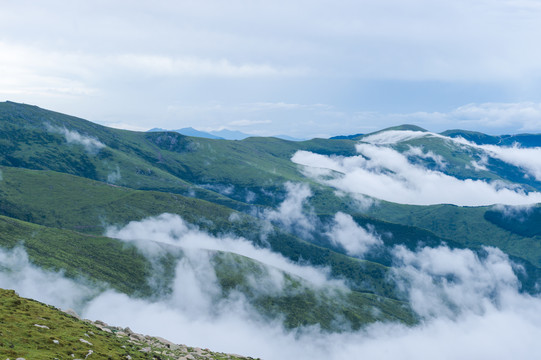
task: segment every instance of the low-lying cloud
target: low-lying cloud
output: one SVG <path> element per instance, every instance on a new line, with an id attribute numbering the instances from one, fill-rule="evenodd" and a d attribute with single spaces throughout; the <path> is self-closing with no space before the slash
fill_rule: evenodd
<path id="1" fill-rule="evenodd" d="M 107 183 L 112 184 L 114 184 L 121 180 L 122 177 L 121 174 L 119 166 L 117 165 L 115 170 L 110 172 L 107 176 Z"/>
<path id="2" fill-rule="evenodd" d="M 535 179 L 537 181 L 541 181 L 541 148 L 521 148 L 517 146 L 508 147 L 504 147 L 492 145 L 476 145 L 469 143 L 470 146 L 478 147 L 483 150 L 489 155 L 499 159 L 507 163 L 518 167 L 522 169 Z"/>
<path id="3" fill-rule="evenodd" d="M 416 252 L 411 251 L 402 246 L 398 246 L 394 250 L 395 267 L 393 273 L 399 285 L 409 296 L 409 301 L 415 312 L 424 318 L 437 317 L 443 317 L 454 318 L 464 313 L 469 313 L 481 315 L 490 309 L 503 306 L 507 295 L 516 293 L 519 287 L 519 283 L 507 255 L 497 248 L 485 247 L 483 257 L 468 249 L 451 249 L 445 246 L 434 248 L 425 247 Z"/>
<path id="4" fill-rule="evenodd" d="M 338 189 L 346 192 L 362 194 L 389 201 L 406 204 L 425 205 L 445 203 L 466 206 L 473 206 L 497 204 L 521 205 L 541 202 L 541 192 L 527 192 L 519 186 L 498 181 L 489 182 L 470 179 L 459 179 L 437 170 L 428 169 L 419 164 L 411 163 L 407 157 L 408 153 L 403 154 L 386 145 L 421 137 L 441 137 L 448 141 L 458 142 L 456 140 L 429 133 L 409 131 L 389 131 L 362 138 L 368 142 L 355 145 L 359 155 L 350 157 L 322 155 L 300 150 L 292 157 L 292 161 L 305 167 L 306 174 Z M 541 168 L 541 148 L 530 149 L 506 148 L 478 146 L 458 140 L 460 146 L 474 146 L 516 166 L 520 166 L 535 175 Z M 445 162 L 434 154 L 426 153 L 419 149 L 415 153 L 421 152 L 425 158 L 430 157 L 443 168 Z"/>
<path id="5" fill-rule="evenodd" d="M 361 257 L 375 246 L 384 244 L 379 236 L 374 233 L 374 229 L 367 228 L 368 230 L 358 225 L 350 215 L 341 212 L 337 212 L 334 217 L 334 222 L 330 230 L 327 235 L 333 244 L 343 247 L 347 254 L 353 256 Z"/>
<path id="6" fill-rule="evenodd" d="M 293 274 L 308 281 L 316 286 L 328 285 L 332 283 L 336 285 L 341 283 L 329 280 L 329 269 L 298 265 L 278 254 L 266 248 L 258 248 L 246 239 L 229 236 L 217 237 L 211 236 L 185 221 L 178 215 L 165 213 L 158 216 L 149 218 L 139 221 L 132 221 L 122 228 L 110 227 L 106 232 L 106 236 L 133 242 L 146 254 L 152 257 L 162 253 L 163 249 L 159 244 L 166 244 L 181 248 L 185 251 L 194 250 L 222 251 L 241 255 L 277 269 Z"/>
<path id="7" fill-rule="evenodd" d="M 82 279 L 78 282 L 65 278 L 63 272 L 45 271 L 31 264 L 25 250 L 21 247 L 16 247 L 10 250 L 0 249 L 0 287 L 10 289 L 15 289 L 22 296 L 32 298 L 66 309 L 70 308 L 78 311 L 82 310 L 84 303 L 99 292 L 99 290 L 91 289 Z"/>
<path id="8" fill-rule="evenodd" d="M 486 159 L 490 156 L 501 160 L 507 163 L 521 168 L 532 176 L 538 181 L 541 181 L 541 147 L 527 148 L 522 148 L 516 144 L 512 146 L 480 145 L 466 140 L 460 137 L 453 138 L 430 132 L 426 132 L 405 130 L 391 130 L 374 134 L 363 138 L 363 142 L 379 145 L 391 145 L 406 141 L 424 137 L 429 138 L 438 138 L 450 143 L 456 144 L 483 151 L 479 164 L 484 171 L 487 163 Z M 433 159 L 437 162 L 436 158 Z"/>
<path id="9" fill-rule="evenodd" d="M 59 127 L 48 125 L 47 128 L 49 132 L 63 134 L 68 144 L 78 144 L 83 146 L 88 153 L 93 154 L 98 153 L 100 149 L 104 148 L 106 145 L 101 142 L 97 139 L 89 136 L 85 136 L 74 130 L 70 130 L 64 127 Z"/>
<path id="10" fill-rule="evenodd" d="M 175 342 L 268 359 L 339 359 L 364 357 L 386 359 L 479 359 L 538 358 L 541 354 L 538 341 L 541 335 L 541 300 L 537 297 L 521 294 L 517 290 L 518 282 L 512 271 L 513 267 L 508 258 L 497 249 L 487 248 L 484 255 L 477 255 L 469 250 L 453 250 L 445 247 L 425 248 L 415 252 L 398 247 L 394 250 L 396 267 L 393 274 L 421 317 L 419 325 L 410 326 L 394 323 L 376 323 L 356 332 L 324 333 L 315 327 L 286 332 L 279 321 L 273 322 L 264 321 L 248 307 L 241 297 L 233 297 L 217 304 L 212 302 L 214 280 L 211 269 L 205 267 L 207 260 L 203 254 L 199 261 L 193 255 L 176 267 L 173 295 L 153 301 L 133 298 L 113 291 L 105 291 L 90 299 L 88 295 L 94 291 L 85 285 L 62 277 L 61 273 L 43 271 L 30 264 L 23 250 L 0 251 L 0 287 L 15 289 L 22 295 L 63 307 L 71 307 L 81 302 L 85 304 L 80 311 L 84 317 L 103 320 L 113 325 L 126 326 L 137 332 L 164 337 Z M 164 235 L 156 227 L 153 233 Z"/>
<path id="11" fill-rule="evenodd" d="M 296 234 L 300 234 L 305 238 L 311 237 L 311 232 L 315 231 L 315 216 L 308 204 L 308 199 L 312 196 L 312 192 L 308 184 L 302 183 L 285 182 L 286 193 L 286 197 L 282 203 L 278 206 L 276 210 L 269 210 L 265 211 L 262 217 L 271 222 L 279 225 L 289 231 Z"/>

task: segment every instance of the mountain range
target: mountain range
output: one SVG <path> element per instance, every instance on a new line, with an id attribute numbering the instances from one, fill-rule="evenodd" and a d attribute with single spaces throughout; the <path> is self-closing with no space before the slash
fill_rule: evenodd
<path id="1" fill-rule="evenodd" d="M 294 141 L 268 137 L 251 137 L 235 141 L 210 138 L 195 132 L 184 136 L 180 130 L 137 132 L 108 128 L 85 120 L 24 104 L 0 102 L 0 287 L 15 289 L 19 294 L 60 307 L 67 306 L 95 320 L 120 321 L 142 333 L 149 324 L 173 318 L 180 324 L 212 324 L 216 328 L 243 321 L 260 330 L 269 324 L 289 334 L 315 330 L 323 334 L 339 334 L 387 323 L 415 326 L 438 314 L 451 318 L 485 303 L 498 303 L 501 289 L 516 288 L 517 294 L 537 296 L 541 274 L 541 170 L 540 134 L 492 136 L 464 130 L 451 130 L 438 134 L 408 124 L 370 133 L 335 138 Z M 161 325 L 159 337 L 192 336 L 197 333 Z M 467 303 L 453 295 L 468 289 L 477 296 Z M 63 288 L 65 297 L 39 290 L 43 286 Z M 464 265 L 459 270 L 441 265 L 451 260 Z M 237 348 L 218 343 L 219 351 L 236 352 Z M 141 311 L 141 322 L 122 310 Z"/>
<path id="2" fill-rule="evenodd" d="M 175 130 L 169 130 L 186 136 L 199 137 L 211 139 L 232 140 L 243 140 L 249 137 L 253 137 L 255 135 L 251 135 L 238 131 L 230 130 L 226 129 L 218 130 L 208 132 L 197 130 L 191 127 L 188 127 Z M 301 141 L 304 139 L 299 139 L 285 135 L 276 135 L 272 137 L 274 137 L 286 140 L 293 141 Z M 153 128 L 147 131 L 151 132 L 167 132 L 168 130 L 160 128 Z"/>

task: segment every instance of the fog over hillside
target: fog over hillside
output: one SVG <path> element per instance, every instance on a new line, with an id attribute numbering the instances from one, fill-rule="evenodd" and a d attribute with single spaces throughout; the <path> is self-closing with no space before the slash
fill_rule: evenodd
<path id="1" fill-rule="evenodd" d="M 479 150 L 483 152 L 478 161 L 474 160 L 464 166 L 477 170 L 488 170 L 485 166 L 489 157 L 496 158 L 523 169 L 527 176 L 533 177 L 536 181 L 540 181 L 541 171 L 541 148 L 527 148 L 486 145 L 477 145 L 462 139 L 454 139 L 431 133 L 412 131 L 387 131 L 362 138 L 362 142 L 355 146 L 359 155 L 350 157 L 322 155 L 304 151 L 298 151 L 291 160 L 298 164 L 306 166 L 305 173 L 343 191 L 362 194 L 397 203 L 420 205 L 440 204 L 444 203 L 465 206 L 477 206 L 497 204 L 520 205 L 541 203 L 541 193 L 527 190 L 514 184 L 506 184 L 500 181 L 493 181 L 461 179 L 445 174 L 446 161 L 441 155 L 410 145 L 408 151 L 402 153 L 394 149 L 391 145 L 419 138 L 438 138 L 447 146 Z M 410 161 L 411 157 L 428 159 L 437 164 L 436 168 L 430 169 Z M 339 174 L 333 178 L 331 170 Z"/>
<path id="2" fill-rule="evenodd" d="M 85 279 L 66 279 L 61 272 L 44 271 L 31 264 L 22 248 L 0 251 L 0 287 L 15 289 L 22 296 L 30 297 L 64 308 L 75 308 L 84 317 L 122 326 L 129 326 L 133 331 L 165 337 L 171 341 L 270 359 L 296 358 L 301 359 L 339 359 L 362 356 L 381 358 L 426 359 L 486 358 L 533 357 L 541 355 L 537 342 L 541 333 L 541 298 L 519 292 L 520 286 L 514 271 L 519 271 L 504 253 L 494 247 L 485 247 L 479 255 L 467 249 L 451 249 L 445 246 L 434 248 L 420 247 L 415 252 L 398 245 L 392 250 L 394 267 L 391 274 L 421 320 L 414 326 L 382 322 L 369 325 L 358 331 L 325 332 L 315 326 L 286 330 L 279 320 L 269 322 L 256 312 L 240 293 L 233 292 L 226 299 L 218 300 L 219 288 L 208 251 L 226 251 L 255 259 L 275 269 L 299 276 L 317 287 L 327 285 L 341 289 L 345 285 L 328 277 L 328 270 L 294 263 L 266 249 L 255 247 L 244 239 L 212 236 L 187 223 L 177 215 L 163 214 L 156 217 L 130 222 L 126 227 L 110 227 L 106 235 L 134 243 L 152 260 L 165 251 L 164 244 L 180 248 L 186 256 L 176 265 L 172 292 L 149 299 L 134 298 L 114 291 L 95 288 Z M 331 235 L 338 241 L 349 241 L 343 247 L 362 257 L 364 247 L 378 245 L 378 238 L 349 221 L 346 215 L 337 213 L 335 217 L 336 226 Z M 275 213 L 267 214 L 274 221 L 282 214 L 293 225 L 308 226 L 305 222 L 311 216 L 300 205 L 310 194 L 308 188 L 289 185 L 292 191 Z M 283 291 L 283 272 L 271 271 L 268 281 L 259 284 L 261 292 Z"/>
<path id="3" fill-rule="evenodd" d="M 485 248 L 483 256 L 478 256 L 469 250 L 451 250 L 447 247 L 423 248 L 414 253 L 398 246 L 394 251 L 396 267 L 392 272 L 401 288 L 408 296 L 421 321 L 417 325 L 410 327 L 396 323 L 376 323 L 356 332 L 326 333 L 315 327 L 302 328 L 292 331 L 285 330 L 279 321 L 269 322 L 262 319 L 239 294 L 217 303 L 213 300 L 217 291 L 215 276 L 207 253 L 198 250 L 200 246 L 206 249 L 218 248 L 232 250 L 245 247 L 245 256 L 252 255 L 281 268 L 285 268 L 317 282 L 326 281 L 322 270 L 294 265 L 264 250 L 255 249 L 239 239 L 231 239 L 224 243 L 202 232 L 194 231 L 187 233 L 181 218 L 163 216 L 113 230 L 117 236 L 132 240 L 134 232 L 145 249 L 155 246 L 151 241 L 180 244 L 188 256 L 176 266 L 173 293 L 150 300 L 137 299 L 112 291 L 101 291 L 94 289 L 82 279 L 77 282 L 65 279 L 61 273 L 43 271 L 30 264 L 23 250 L 0 251 L 0 287 L 15 289 L 22 296 L 27 296 L 65 308 L 75 308 L 85 317 L 123 326 L 129 326 L 133 331 L 165 337 L 171 341 L 270 359 L 292 358 L 307 359 L 341 359 L 360 355 L 380 358 L 429 359 L 484 358 L 503 359 L 511 356 L 532 357 L 541 355 L 536 345 L 541 332 L 541 298 L 518 293 L 518 283 L 513 271 L 513 265 L 501 251 L 493 248 Z M 280 274 L 271 285 L 280 288 Z M 141 234 L 139 226 L 148 230 Z M 270 291 L 268 283 L 264 291 Z"/>

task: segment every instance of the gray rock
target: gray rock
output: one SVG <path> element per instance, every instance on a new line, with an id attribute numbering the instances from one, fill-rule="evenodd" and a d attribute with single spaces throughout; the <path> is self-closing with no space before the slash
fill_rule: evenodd
<path id="1" fill-rule="evenodd" d="M 79 315 L 78 315 L 76 311 L 70 308 L 64 311 L 65 313 L 74 317 L 78 319 L 81 319 Z"/>
<path id="2" fill-rule="evenodd" d="M 140 341 L 144 341 L 145 339 L 145 337 L 144 336 L 139 334 L 134 333 L 130 335 L 130 338 L 134 340 Z"/>
<path id="3" fill-rule="evenodd" d="M 93 344 L 88 341 L 84 339 L 80 338 L 79 341 L 88 345 L 93 346 Z"/>

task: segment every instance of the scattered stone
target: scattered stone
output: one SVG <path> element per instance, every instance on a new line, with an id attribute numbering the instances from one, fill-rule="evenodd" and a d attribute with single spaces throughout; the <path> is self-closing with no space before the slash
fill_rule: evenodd
<path id="1" fill-rule="evenodd" d="M 93 344 L 88 341 L 84 339 L 80 338 L 79 341 L 83 343 L 87 344 L 91 346 L 93 346 Z"/>
<path id="2" fill-rule="evenodd" d="M 75 310 L 74 310 L 70 308 L 64 311 L 65 313 L 74 317 L 78 319 L 80 319 L 80 317 Z"/>
<path id="3" fill-rule="evenodd" d="M 138 341 L 144 341 L 145 339 L 145 337 L 139 334 L 136 334 L 134 333 L 130 335 L 131 338 Z"/>
<path id="4" fill-rule="evenodd" d="M 85 357 L 86 360 L 93 352 L 93 350 L 89 350 L 89 351 Z"/>
<path id="5" fill-rule="evenodd" d="M 50 329 L 49 327 L 44 325 L 34 324 L 35 327 L 46 329 Z"/>
<path id="6" fill-rule="evenodd" d="M 97 321 L 96 319 L 95 324 L 105 327 L 108 327 L 108 323 L 107 325 L 105 322 L 98 320 Z"/>
<path id="7" fill-rule="evenodd" d="M 129 355 L 127 355 L 126 358 L 127 360 L 131 360 L 133 358 Z"/>
<path id="8" fill-rule="evenodd" d="M 147 353 L 151 352 L 151 348 L 150 347 L 146 347 L 139 350 L 141 352 Z"/>
<path id="9" fill-rule="evenodd" d="M 128 327 L 127 326 L 124 330 L 125 333 L 129 334 L 133 334 L 133 331 Z"/>
<path id="10" fill-rule="evenodd" d="M 53 343 L 58 344 L 59 344 L 59 340 L 55 340 L 57 339 L 53 340 L 52 339 Z"/>

